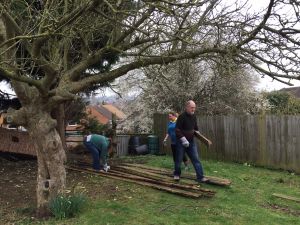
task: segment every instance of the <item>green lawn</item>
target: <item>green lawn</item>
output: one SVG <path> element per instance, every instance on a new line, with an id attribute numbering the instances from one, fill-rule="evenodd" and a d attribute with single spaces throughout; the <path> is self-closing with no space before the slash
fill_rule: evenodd
<path id="1" fill-rule="evenodd" d="M 247 165 L 212 161 L 203 161 L 203 166 L 207 175 L 223 177 L 231 179 L 232 183 L 231 187 L 227 188 L 208 185 L 202 185 L 218 192 L 213 198 L 194 199 L 190 199 L 166 193 L 149 188 L 94 176 L 89 177 L 99 192 L 102 186 L 110 187 L 113 191 L 111 193 L 106 190 L 106 194 L 101 194 L 101 189 L 99 196 L 93 197 L 84 212 L 75 218 L 58 221 L 53 219 L 42 224 L 105 224 L 109 225 L 118 224 L 138 225 L 143 224 L 166 224 L 225 225 L 256 224 L 267 225 L 272 224 L 285 225 L 300 224 L 300 203 L 280 199 L 270 196 L 274 193 L 280 193 L 300 198 L 300 176 L 283 171 L 278 171 L 255 167 Z M 172 168 L 172 162 L 171 157 L 165 156 L 150 156 L 146 158 L 148 165 L 167 168 Z"/>

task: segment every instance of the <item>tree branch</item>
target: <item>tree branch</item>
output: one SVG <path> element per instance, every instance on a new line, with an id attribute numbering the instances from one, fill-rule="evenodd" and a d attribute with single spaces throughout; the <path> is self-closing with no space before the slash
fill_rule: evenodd
<path id="1" fill-rule="evenodd" d="M 300 80 L 300 76 L 296 77 L 295 76 L 291 76 L 283 74 L 279 74 L 268 71 L 264 69 L 259 66 L 253 61 L 246 58 L 241 55 L 238 55 L 238 57 L 244 61 L 246 63 L 250 65 L 259 72 L 265 75 L 267 75 L 273 79 L 285 84 L 290 85 L 288 86 L 293 86 L 293 84 L 289 82 L 287 82 L 278 78 L 279 76 L 280 78 L 295 79 Z"/>
<path id="2" fill-rule="evenodd" d="M 236 46 L 238 48 L 239 48 L 249 42 L 253 40 L 255 37 L 260 31 L 263 28 L 271 14 L 272 9 L 274 5 L 274 0 L 270 0 L 270 1 L 267 12 L 266 13 L 264 16 L 263 20 L 261 22 L 250 34 L 247 38 L 239 42 Z"/>
<path id="3" fill-rule="evenodd" d="M 16 72 L 12 72 L 8 71 L 3 68 L 0 67 L 0 72 L 1 76 L 8 78 L 9 80 L 13 80 L 25 83 L 36 87 L 41 93 L 45 93 L 45 91 L 42 86 L 40 81 L 29 78 L 30 77 L 22 76 L 18 75 Z"/>
<path id="4" fill-rule="evenodd" d="M 204 49 L 196 51 L 179 54 L 168 55 L 164 56 L 155 56 L 148 58 L 141 58 L 131 63 L 121 66 L 118 68 L 113 70 L 106 73 L 101 73 L 88 77 L 76 82 L 71 82 L 69 91 L 72 93 L 77 93 L 84 90 L 90 86 L 98 83 L 102 83 L 106 82 L 111 81 L 125 74 L 129 71 L 143 67 L 156 64 L 167 64 L 174 61 L 182 59 L 191 58 L 195 58 L 204 55 L 217 53 L 226 54 L 227 51 L 219 48 L 210 48 L 208 49 Z"/>
<path id="5" fill-rule="evenodd" d="M 12 42 L 12 40 L 16 39 L 17 41 L 18 37 L 23 37 L 24 41 L 25 46 L 28 52 L 28 53 L 32 55 L 32 60 L 37 63 L 46 74 L 52 75 L 56 73 L 56 71 L 51 65 L 50 67 L 50 63 L 41 56 L 35 57 L 32 51 L 33 49 L 32 45 L 26 40 L 31 39 L 29 38 L 24 38 L 26 36 L 21 34 L 23 34 L 23 33 L 21 29 L 11 15 L 3 8 L 2 15 L 5 19 L 6 23 L 9 24 L 9 28 L 5 28 L 7 29 L 11 29 L 14 31 L 16 35 L 21 35 L 19 36 L 13 37 L 9 37 L 9 42 Z M 33 85 L 35 85 L 38 89 L 44 93 L 44 91 L 42 87 L 42 84 L 27 77 L 26 78 L 17 76 L 12 76 L 8 74 L 6 74 L 12 78 L 16 78 L 16 80 L 24 82 Z M 31 36 L 34 37 L 39 38 L 39 34 L 35 36 Z M 45 35 L 47 34 L 43 34 L 41 37 Z"/>

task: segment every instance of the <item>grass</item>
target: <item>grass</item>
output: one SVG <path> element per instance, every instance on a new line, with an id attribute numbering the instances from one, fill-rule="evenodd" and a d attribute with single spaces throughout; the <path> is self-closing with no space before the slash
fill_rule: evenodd
<path id="1" fill-rule="evenodd" d="M 94 176 L 90 178 L 95 185 L 105 184 L 109 183 L 114 189 L 113 193 L 108 192 L 92 200 L 86 210 L 75 218 L 60 221 L 52 220 L 39 223 L 46 224 L 99 224 L 112 225 L 116 224 L 129 225 L 153 224 L 157 225 L 161 224 L 166 225 L 180 224 L 211 225 L 251 225 L 255 224 L 270 225 L 281 225 L 300 224 L 300 204 L 298 203 L 272 197 L 272 193 L 282 193 L 300 198 L 300 176 L 285 171 L 271 170 L 240 164 L 228 163 L 213 161 L 202 161 L 203 166 L 206 174 L 231 179 L 232 183 L 231 187 L 227 188 L 208 185 L 202 185 L 207 188 L 216 190 L 217 194 L 211 199 L 205 198 L 196 200 L 177 196 L 137 185 L 118 181 L 105 179 L 100 177 Z M 148 156 L 148 165 L 162 167 L 171 169 L 173 164 L 171 157 L 165 156 Z"/>

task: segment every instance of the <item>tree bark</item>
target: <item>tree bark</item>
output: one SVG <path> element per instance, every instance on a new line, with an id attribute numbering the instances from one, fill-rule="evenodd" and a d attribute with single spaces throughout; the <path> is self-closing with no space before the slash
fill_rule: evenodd
<path id="1" fill-rule="evenodd" d="M 57 122 L 52 119 L 50 113 L 44 112 L 39 112 L 34 115 L 30 120 L 28 130 L 31 137 L 34 141 L 37 152 L 38 165 L 37 188 L 37 217 L 45 217 L 50 214 L 49 207 L 49 201 L 54 198 L 60 193 L 64 191 L 66 184 L 66 173 L 64 164 L 66 157 L 65 153 L 60 136 L 56 129 Z"/>
<path id="2" fill-rule="evenodd" d="M 51 112 L 53 118 L 56 119 L 57 123 L 56 129 L 59 134 L 61 138 L 63 148 L 66 149 L 65 132 L 65 107 L 63 103 L 62 103 L 55 109 Z"/>

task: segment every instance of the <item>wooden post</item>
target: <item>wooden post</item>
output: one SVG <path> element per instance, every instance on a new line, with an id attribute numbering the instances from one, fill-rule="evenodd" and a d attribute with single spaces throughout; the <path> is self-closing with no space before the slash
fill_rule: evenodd
<path id="1" fill-rule="evenodd" d="M 112 116 L 112 122 L 111 127 L 112 125 L 112 131 L 113 133 L 111 138 L 112 138 L 111 142 L 113 143 L 112 145 L 112 156 L 110 157 L 114 157 L 115 154 L 116 156 L 117 151 L 117 147 L 114 143 L 116 143 L 116 131 L 117 127 L 116 118 L 116 114 L 113 113 Z"/>

